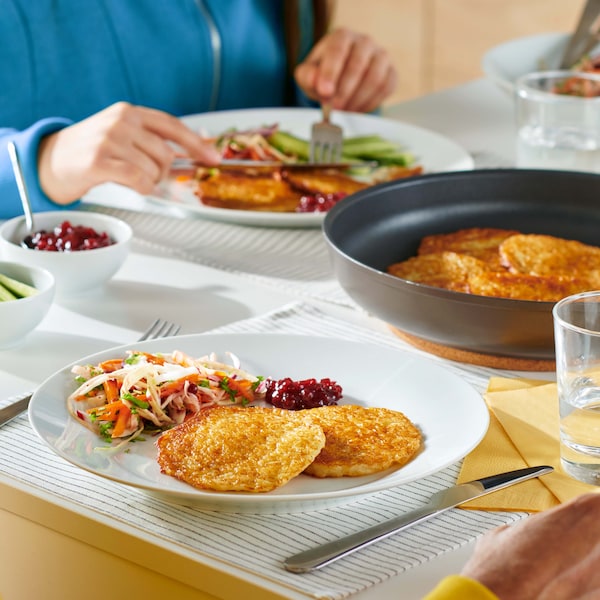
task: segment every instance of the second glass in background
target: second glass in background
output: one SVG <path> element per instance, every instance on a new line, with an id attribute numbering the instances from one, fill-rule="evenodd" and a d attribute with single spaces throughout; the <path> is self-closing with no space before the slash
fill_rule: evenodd
<path id="1" fill-rule="evenodd" d="M 600 290 L 570 296 L 557 303 L 553 309 L 556 351 L 556 367 L 559 402 L 560 430 L 560 456 L 563 469 L 574 478 L 590 484 L 600 485 Z"/>
<path id="2" fill-rule="evenodd" d="M 574 170 L 600 173 L 600 75 L 571 71 L 549 71 L 532 73 L 522 77 L 516 82 L 517 166 L 523 168 L 536 168 L 560 170 Z M 577 94 L 590 94 L 585 96 Z"/>

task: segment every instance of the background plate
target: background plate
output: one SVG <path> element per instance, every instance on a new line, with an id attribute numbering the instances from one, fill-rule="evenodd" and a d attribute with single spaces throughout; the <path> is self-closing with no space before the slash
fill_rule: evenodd
<path id="1" fill-rule="evenodd" d="M 377 134 L 397 143 L 415 155 L 417 161 L 423 165 L 425 172 L 468 170 L 473 168 L 473 160 L 465 150 L 454 142 L 436 133 L 396 121 L 375 116 L 355 113 L 334 112 L 332 120 L 343 127 L 345 136 Z M 149 199 L 171 207 L 176 206 L 199 216 L 221 221 L 246 225 L 292 227 L 318 227 L 323 223 L 324 213 L 283 213 L 212 208 L 201 204 L 194 194 L 191 183 L 182 183 L 170 178 L 161 184 Z M 313 109 L 291 108 L 268 108 L 247 110 L 223 111 L 189 116 L 181 118 L 189 127 L 206 135 L 216 135 L 230 128 L 244 129 L 277 123 L 281 129 L 308 139 L 312 124 L 321 118 L 320 110 Z"/>
<path id="2" fill-rule="evenodd" d="M 482 69 L 488 78 L 495 82 L 500 88 L 511 94 L 514 92 L 514 84 L 519 77 L 535 71 L 550 70 L 558 69 L 564 52 L 571 37 L 571 33 L 552 32 L 518 38 L 506 42 L 492 48 L 483 55 L 482 62 Z M 591 53 L 596 55 L 600 49 L 600 44 Z"/>
<path id="3" fill-rule="evenodd" d="M 160 473 L 153 439 L 131 444 L 128 451 L 114 454 L 95 451 L 107 444 L 74 420 L 66 409 L 66 397 L 75 387 L 69 365 L 46 380 L 33 395 L 29 410 L 29 418 L 34 429 L 44 442 L 59 455 L 76 465 L 98 475 L 177 503 L 192 504 L 211 510 L 239 512 L 285 512 L 311 510 L 413 481 L 433 473 L 459 460 L 477 445 L 487 430 L 489 415 L 482 397 L 463 380 L 430 362 L 393 349 L 333 339 L 271 334 L 235 334 L 213 335 L 203 334 L 126 345 L 83 358 L 75 364 L 95 363 L 125 354 L 127 347 L 153 352 L 180 350 L 197 357 L 216 351 L 224 359 L 226 352 L 233 352 L 241 359 L 243 368 L 257 375 L 299 379 L 331 377 L 344 389 L 344 402 L 400 410 L 420 428 L 424 436 L 424 450 L 405 467 L 365 477 L 329 479 L 319 479 L 301 475 L 275 491 L 264 494 L 202 491 Z"/>

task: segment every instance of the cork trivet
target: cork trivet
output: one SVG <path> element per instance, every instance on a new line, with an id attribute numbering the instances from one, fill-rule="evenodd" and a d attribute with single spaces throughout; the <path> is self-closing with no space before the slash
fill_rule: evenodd
<path id="1" fill-rule="evenodd" d="M 469 364 L 507 370 L 528 371 L 555 371 L 555 360 L 531 359 L 519 358 L 484 354 L 461 349 L 457 349 L 423 339 L 390 326 L 392 332 L 405 341 L 417 348 L 426 352 L 446 359 Z"/>

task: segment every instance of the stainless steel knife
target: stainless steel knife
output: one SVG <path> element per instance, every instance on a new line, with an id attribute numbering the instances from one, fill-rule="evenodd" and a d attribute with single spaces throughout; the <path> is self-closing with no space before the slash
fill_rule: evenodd
<path id="1" fill-rule="evenodd" d="M 32 393 L 0 409 L 0 426 L 1 426 L 13 419 L 23 412 L 27 409 L 32 396 Z"/>
<path id="2" fill-rule="evenodd" d="M 225 159 L 213 168 L 220 169 L 241 169 L 239 168 L 265 169 L 284 168 L 290 170 L 331 169 L 338 169 L 361 168 L 373 169 L 380 165 L 375 161 L 338 162 L 322 163 L 307 162 L 289 163 L 285 163 L 277 161 L 242 160 L 232 159 Z M 207 166 L 188 158 L 182 157 L 178 157 L 172 162 L 171 167 L 172 171 L 194 169 L 200 167 Z"/>
<path id="3" fill-rule="evenodd" d="M 465 502 L 511 485 L 552 472 L 553 466 L 539 466 L 512 471 L 457 485 L 433 494 L 425 506 L 371 527 L 294 555 L 284 561 L 284 568 L 295 573 L 303 573 L 318 569 L 386 537 L 394 533 L 431 518 Z"/>

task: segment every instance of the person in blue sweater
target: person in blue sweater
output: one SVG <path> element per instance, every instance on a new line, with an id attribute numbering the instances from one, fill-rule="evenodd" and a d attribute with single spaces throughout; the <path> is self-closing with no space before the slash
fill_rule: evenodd
<path id="1" fill-rule="evenodd" d="M 182 124 L 177 117 L 216 110 L 305 105 L 328 98 L 338 110 L 372 112 L 394 89 L 397 77 L 388 54 L 368 36 L 343 29 L 327 32 L 331 2 L 312 0 L 106 0 L 2 0 L 0 20 L 0 218 L 7 218 L 23 212 L 5 144 L 12 139 L 17 145 L 35 212 L 72 204 L 94 186 L 109 181 L 128 186 L 145 195 L 167 172 L 174 156 L 171 141 L 181 146 L 192 158 L 216 165 L 218 153 Z"/>

